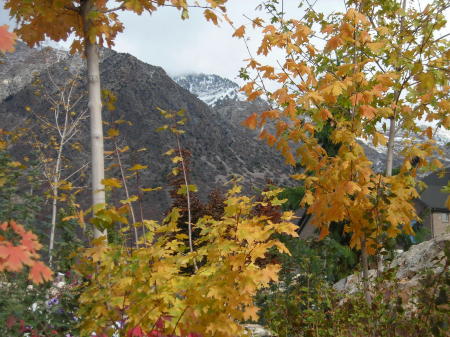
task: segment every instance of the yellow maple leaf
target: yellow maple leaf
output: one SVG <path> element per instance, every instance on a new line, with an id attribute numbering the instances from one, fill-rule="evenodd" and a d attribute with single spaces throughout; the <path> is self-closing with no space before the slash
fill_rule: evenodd
<path id="1" fill-rule="evenodd" d="M 134 166 L 128 169 L 128 170 L 132 171 L 136 171 L 141 170 L 148 168 L 148 166 L 147 165 L 135 164 Z"/>
<path id="2" fill-rule="evenodd" d="M 109 137 L 115 137 L 119 136 L 120 133 L 118 129 L 116 129 L 112 128 L 108 130 L 107 133 Z"/>
<path id="3" fill-rule="evenodd" d="M 104 179 L 100 182 L 105 186 L 119 188 L 123 187 L 122 186 L 121 182 L 116 178 L 107 178 L 109 179 Z"/>
<path id="4" fill-rule="evenodd" d="M 386 42 L 384 41 L 376 41 L 378 42 L 373 42 L 367 43 L 367 47 L 374 53 L 378 53 L 379 52 L 383 49 L 386 44 Z"/>
<path id="5" fill-rule="evenodd" d="M 278 281 L 278 274 L 281 269 L 281 265 L 277 264 L 270 264 L 266 266 L 266 268 L 261 270 L 262 275 L 261 276 L 261 280 L 263 283 L 267 283 L 271 281 Z"/>

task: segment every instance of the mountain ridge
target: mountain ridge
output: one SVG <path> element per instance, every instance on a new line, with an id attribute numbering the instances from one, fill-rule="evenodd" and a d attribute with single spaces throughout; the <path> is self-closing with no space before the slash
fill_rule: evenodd
<path id="1" fill-rule="evenodd" d="M 175 145 L 175 141 L 170 133 L 154 132 L 167 122 L 156 109 L 172 111 L 186 110 L 187 123 L 184 128 L 185 134 L 181 136 L 183 146 L 192 153 L 191 163 L 192 183 L 199 185 L 200 197 L 204 199 L 210 191 L 217 187 L 224 189 L 223 184 L 236 174 L 242 176 L 244 185 L 249 192 L 254 188 L 263 188 L 267 180 L 280 184 L 288 184 L 291 170 L 277 152 L 258 140 L 243 127 L 235 125 L 171 79 L 163 69 L 144 63 L 130 54 L 120 53 L 107 49 L 102 49 L 100 69 L 103 89 L 109 90 L 117 96 L 116 109 L 110 112 L 104 110 L 104 121 L 127 119 L 131 124 L 119 124 L 121 146 L 128 146 L 135 151 L 142 147 L 148 147 L 147 151 L 125 154 L 123 160 L 129 166 L 136 162 L 150 166 L 142 175 L 142 186 L 147 187 L 163 186 L 163 190 L 146 194 L 144 201 L 153 206 L 145 211 L 153 217 L 170 206 L 167 182 L 167 176 L 174 165 L 162 154 Z M 36 95 L 32 80 L 38 76 L 48 91 L 52 91 L 50 77 L 60 84 L 78 72 L 81 80 L 75 91 L 80 94 L 85 91 L 85 66 L 83 61 L 78 55 L 64 55 L 56 57 L 52 49 L 47 48 L 40 50 L 19 46 L 15 54 L 7 55 L 0 67 L 0 81 L 8 81 L 9 85 L 0 104 L 1 128 L 13 128 L 33 119 L 26 112 L 27 105 L 36 113 L 49 113 L 49 103 Z M 78 140 L 85 150 L 80 154 L 72 152 L 71 156 L 88 160 L 88 121 L 83 124 Z M 108 176 L 119 176 L 116 168 L 107 172 Z M 87 100 L 85 95 L 80 103 L 87 108 Z M 107 139 L 105 149 L 111 151 L 111 144 Z M 20 63 L 24 59 L 35 60 L 27 64 Z M 114 160 L 108 159 L 107 166 L 114 164 Z M 46 66 L 42 65 L 43 60 L 50 60 Z M 11 59 L 16 66 L 7 65 Z"/>

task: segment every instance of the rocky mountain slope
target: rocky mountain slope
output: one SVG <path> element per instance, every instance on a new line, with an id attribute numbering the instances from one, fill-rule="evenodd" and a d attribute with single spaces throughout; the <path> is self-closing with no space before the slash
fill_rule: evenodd
<path id="1" fill-rule="evenodd" d="M 253 112 L 258 112 L 269 108 L 269 104 L 261 99 L 256 100 L 252 102 L 247 102 L 245 96 L 239 89 L 239 85 L 236 83 L 216 75 L 194 74 L 190 74 L 182 76 L 174 77 L 174 80 L 183 87 L 190 91 L 233 124 L 238 125 L 247 116 Z M 374 163 L 375 167 L 379 172 L 384 170 L 386 154 L 386 148 L 381 146 L 375 147 L 370 140 L 360 139 L 361 144 L 363 145 L 370 160 Z M 437 128 L 435 132 L 435 138 L 438 146 L 444 152 L 440 158 L 447 167 L 450 163 L 450 130 L 445 130 L 442 128 Z M 400 153 L 402 149 L 403 142 L 410 138 L 398 131 L 395 142 L 394 167 L 400 165 L 402 160 Z M 426 136 L 418 131 L 413 142 L 422 142 L 427 140 Z M 430 126 L 430 123 L 419 121 L 417 125 L 423 130 Z M 380 122 L 378 129 L 387 136 L 389 130 L 384 131 Z"/>
<path id="2" fill-rule="evenodd" d="M 101 77 L 104 88 L 113 92 L 117 96 L 116 108 L 113 112 L 104 111 L 105 121 L 124 119 L 130 122 L 119 125 L 121 146 L 128 146 L 135 151 L 144 147 L 148 150 L 123 155 L 127 165 L 138 163 L 150 166 L 143 174 L 141 186 L 148 187 L 163 186 L 162 191 L 146 194 L 147 213 L 155 215 L 166 209 L 169 203 L 167 185 L 167 177 L 173 165 L 163 153 L 176 145 L 175 137 L 168 132 L 155 132 L 157 128 L 167 123 L 156 108 L 172 111 L 186 110 L 187 120 L 181 142 L 184 148 L 192 152 L 191 164 L 192 182 L 198 185 L 203 199 L 214 187 L 220 187 L 234 174 L 242 176 L 244 184 L 248 187 L 262 187 L 267 179 L 281 184 L 288 183 L 290 168 L 284 164 L 282 158 L 242 127 L 232 123 L 171 79 L 162 68 L 149 65 L 128 54 L 117 53 L 111 50 L 103 49 L 101 58 Z M 27 120 L 34 129 L 33 115 L 26 111 L 29 106 L 34 113 L 42 114 L 49 113 L 49 104 L 36 91 L 33 78 L 39 77 L 46 91 L 56 93 L 50 81 L 60 84 L 77 74 L 83 79 L 85 72 L 84 61 L 78 56 L 71 56 L 65 52 L 47 48 L 41 49 L 31 49 L 19 43 L 16 53 L 7 54 L 0 65 L 0 83 L 4 84 L 0 93 L 0 128 L 10 129 L 23 126 Z M 84 149 L 89 149 L 88 140 L 88 121 L 84 122 L 77 140 L 82 144 Z M 88 153 L 77 153 L 71 151 L 69 157 L 88 160 Z M 85 83 L 82 79 L 76 90 L 78 95 L 84 93 Z M 83 108 L 87 107 L 86 95 L 80 103 Z M 108 176 L 117 175 L 117 168 L 108 172 Z M 107 140 L 105 148 L 111 150 L 111 144 Z M 81 159 L 75 159 L 75 165 L 80 164 Z M 107 164 L 113 164 L 114 160 L 109 160 Z"/>

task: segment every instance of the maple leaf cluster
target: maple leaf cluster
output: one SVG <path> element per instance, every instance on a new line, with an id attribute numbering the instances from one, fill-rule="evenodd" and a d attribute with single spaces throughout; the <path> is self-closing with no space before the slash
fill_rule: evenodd
<path id="1" fill-rule="evenodd" d="M 274 17 L 267 23 L 260 19 L 251 20 L 253 28 L 261 31 L 262 39 L 256 56 L 249 59 L 246 69 L 253 79 L 242 87 L 249 100 L 265 95 L 273 105 L 272 110 L 251 114 L 243 124 L 252 129 L 261 129 L 260 138 L 280 151 L 288 164 L 302 166 L 304 174 L 293 175 L 295 179 L 301 180 L 306 190 L 302 203 L 313 216 L 311 221 L 321 230 L 321 238 L 328 234 L 330 223 L 346 221 L 345 231 L 352 234 L 351 247 L 361 248 L 361 241 L 367 241 L 367 252 L 374 254 L 380 246 L 380 237 L 387 236 L 392 238 L 401 233 L 413 234 L 410 223 L 418 218 L 411 201 L 419 196 L 416 190 L 418 174 L 423 171 L 442 167 L 442 163 L 435 157 L 443 153 L 436 146 L 434 129 L 430 127 L 422 131 L 415 121 L 422 119 L 435 123 L 437 127 L 450 128 L 449 64 L 448 35 L 440 33 L 446 23 L 441 14 L 449 5 L 441 1 L 434 1 L 424 9 L 410 8 L 406 11 L 396 1 L 346 1 L 347 12 L 325 16 L 312 9 L 306 11 L 301 20 L 271 13 Z M 385 174 L 376 171 L 374 163 L 368 159 L 360 139 L 386 149 L 387 157 L 392 159 L 394 143 L 400 129 L 405 137 L 427 136 L 428 140 L 420 142 L 404 140 L 400 155 L 404 158 L 399 174 L 392 176 L 392 164 L 387 160 Z M 329 140 L 338 147 L 337 153 L 329 154 L 316 136 L 327 124 L 333 128 Z M 276 67 L 266 63 L 266 56 L 276 50 L 285 56 Z M 245 27 L 239 27 L 234 34 L 238 38 L 245 38 Z M 379 131 L 379 124 L 387 131 L 387 122 L 390 130 L 388 138 Z M 274 84 L 275 89 L 268 91 L 265 82 Z M 263 126 L 269 121 L 275 126 L 272 130 Z M 318 38 L 326 41 L 324 46 L 315 42 Z"/>
<path id="2" fill-rule="evenodd" d="M 187 0 L 120 0 L 116 1 L 98 0 L 74 1 L 70 0 L 52 1 L 28 1 L 6 0 L 5 9 L 9 10 L 10 16 L 20 22 L 20 27 L 16 29 L 16 33 L 20 36 L 22 40 L 31 46 L 38 44 L 47 37 L 55 41 L 67 40 L 72 33 L 75 37 L 71 46 L 71 53 L 78 52 L 82 53 L 87 39 L 91 44 L 106 45 L 111 48 L 118 33 L 124 31 L 124 26 L 119 18 L 118 11 L 129 11 L 140 15 L 144 12 L 153 13 L 160 7 L 165 6 L 175 7 L 180 11 L 182 20 L 189 18 L 189 5 Z M 205 19 L 217 25 L 219 19 L 216 12 L 223 13 L 227 10 L 224 5 L 228 0 L 205 0 L 205 4 L 201 6 L 195 1 L 195 7 L 203 7 Z M 0 38 L 0 49 L 2 40 Z"/>
<path id="3" fill-rule="evenodd" d="M 228 192 L 223 208 L 223 215 L 215 219 L 211 216 L 202 216 L 192 227 L 198 234 L 194 239 L 194 251 L 188 248 L 185 241 L 187 237 L 179 220 L 181 212 L 175 207 L 161 224 L 155 221 L 143 221 L 146 228 L 145 243 L 142 237 L 138 249 L 111 244 L 107 246 L 98 241 L 93 248 L 88 248 L 75 268 L 89 279 L 89 283 L 80 298 L 80 309 L 79 313 L 82 331 L 88 332 L 95 331 L 109 336 L 118 331 L 131 336 L 155 336 L 155 322 L 163 323 L 159 319 L 164 316 L 173 319 L 163 319 L 165 326 L 161 326 L 157 336 L 219 336 L 228 337 L 241 335 L 243 331 L 238 322 L 258 319 L 258 309 L 254 303 L 254 296 L 258 290 L 277 280 L 281 266 L 273 261 L 262 264 L 272 246 L 283 253 L 290 254 L 286 247 L 273 236 L 278 233 L 297 236 L 296 227 L 292 222 L 293 212 L 286 212 L 277 216 L 258 214 L 261 209 L 269 204 L 280 205 L 283 201 L 276 198 L 280 190 L 265 191 L 259 202 L 240 194 L 241 188 L 237 185 Z M 120 328 L 112 326 L 110 322 L 120 322 Z M 199 269 L 192 268 L 195 262 Z"/>
<path id="4" fill-rule="evenodd" d="M 0 272 L 6 271 L 15 272 L 21 271 L 25 266 L 29 267 L 29 279 L 34 283 L 39 284 L 52 279 L 52 271 L 44 264 L 40 261 L 38 251 L 42 246 L 38 241 L 37 236 L 30 231 L 25 230 L 23 226 L 13 221 L 5 222 L 0 225 Z M 13 240 L 6 240 L 7 235 L 10 236 L 13 235 Z"/>

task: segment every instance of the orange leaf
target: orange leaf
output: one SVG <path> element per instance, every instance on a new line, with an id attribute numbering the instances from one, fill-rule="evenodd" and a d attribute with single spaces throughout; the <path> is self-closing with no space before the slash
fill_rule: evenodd
<path id="1" fill-rule="evenodd" d="M 246 308 L 243 314 L 244 319 L 247 320 L 251 319 L 249 320 L 257 321 L 259 317 L 258 316 L 257 312 L 259 311 L 259 308 L 255 307 L 256 306 L 252 306 Z"/>
<path id="2" fill-rule="evenodd" d="M 245 32 L 245 26 L 243 25 L 241 26 L 237 29 L 235 31 L 232 36 L 235 37 L 242 38 L 244 36 Z"/>
<path id="3" fill-rule="evenodd" d="M 324 26 L 321 31 L 322 33 L 326 33 L 329 34 L 333 32 L 335 26 L 332 24 L 327 24 L 329 25 Z"/>
<path id="4" fill-rule="evenodd" d="M 28 231 L 22 235 L 21 243 L 26 249 L 30 251 L 34 251 L 39 250 L 42 246 L 38 241 L 38 239 L 36 235 L 30 231 Z"/>
<path id="5" fill-rule="evenodd" d="M 52 271 L 40 261 L 38 261 L 33 264 L 29 273 L 29 279 L 33 281 L 34 283 L 38 284 L 43 283 L 43 282 L 52 280 Z"/>
<path id="6" fill-rule="evenodd" d="M 255 129 L 257 125 L 257 115 L 258 114 L 254 113 L 253 114 L 249 116 L 246 120 L 242 122 L 243 125 L 251 129 Z"/>
<path id="7" fill-rule="evenodd" d="M 373 107 L 368 105 L 363 105 L 361 106 L 360 107 L 360 111 L 361 115 L 365 117 L 370 120 L 371 119 L 372 119 L 375 117 L 376 113 L 377 110 Z"/>
<path id="8" fill-rule="evenodd" d="M 19 246 L 12 246 L 9 242 L 9 245 L 0 246 L 0 258 L 5 261 L 1 262 L 3 266 L 0 265 L 0 270 L 2 267 L 10 271 L 16 272 L 21 270 L 24 264 L 30 265 L 34 263 L 33 262 L 30 257 L 30 253 L 23 248 L 25 247 Z"/>
<path id="9" fill-rule="evenodd" d="M 335 49 L 339 47 L 339 46 L 343 44 L 343 40 L 338 36 L 334 36 L 329 40 L 328 41 L 325 47 L 325 51 L 330 51 Z"/>
<path id="10" fill-rule="evenodd" d="M 208 9 L 207 8 L 204 12 L 204 15 L 207 21 L 211 21 L 216 25 L 218 25 L 218 19 L 216 14 L 210 10 Z"/>
<path id="11" fill-rule="evenodd" d="M 4 53 L 5 52 L 13 52 L 14 50 L 14 46 L 16 37 L 17 36 L 13 33 L 8 32 L 8 25 L 2 25 L 4 26 L 0 26 L 0 52 Z"/>
<path id="12" fill-rule="evenodd" d="M 332 115 L 330 111 L 327 109 L 321 109 L 320 112 L 321 117 L 323 120 L 332 119 Z"/>

